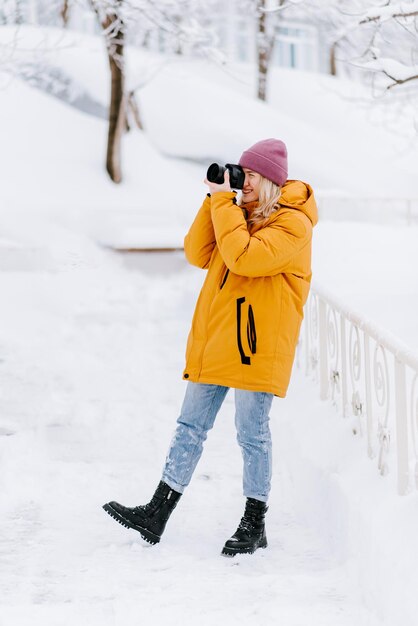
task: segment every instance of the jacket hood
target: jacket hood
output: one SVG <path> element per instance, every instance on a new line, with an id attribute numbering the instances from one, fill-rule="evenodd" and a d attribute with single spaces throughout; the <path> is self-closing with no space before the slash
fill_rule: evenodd
<path id="1" fill-rule="evenodd" d="M 309 184 L 298 180 L 288 180 L 282 188 L 282 192 L 279 201 L 280 206 L 294 209 L 302 211 L 310 220 L 314 226 L 318 223 L 318 211 L 312 188 Z"/>
<path id="2" fill-rule="evenodd" d="M 318 219 L 318 211 L 313 191 L 310 185 L 298 180 L 288 180 L 282 188 L 279 204 L 282 207 L 286 207 L 302 211 L 310 220 L 313 226 L 317 225 Z M 241 208 L 245 209 L 249 216 L 258 205 L 258 201 L 253 201 L 248 203 L 242 203 Z"/>

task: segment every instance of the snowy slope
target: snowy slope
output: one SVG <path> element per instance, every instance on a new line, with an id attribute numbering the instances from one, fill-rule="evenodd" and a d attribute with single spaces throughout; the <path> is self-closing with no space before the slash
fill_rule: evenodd
<path id="1" fill-rule="evenodd" d="M 160 176 L 169 189 L 176 184 L 187 185 L 196 195 L 201 187 L 199 181 L 193 182 L 195 168 L 160 156 L 145 137 L 137 133 L 126 136 L 124 143 L 125 183 L 118 187 L 110 181 L 104 171 L 104 159 L 107 135 L 107 123 L 80 112 L 40 91 L 15 80 L 0 92 L 2 111 L 1 128 L 4 148 L 0 153 L 3 183 L 0 192 L 3 198 L 3 206 L 15 210 L 27 210 L 28 203 L 37 211 L 68 217 L 81 217 L 89 210 L 102 209 L 135 209 L 146 214 L 159 210 L 161 202 L 157 193 L 156 177 Z M 182 215 L 192 208 L 178 198 L 172 198 L 170 202 L 164 202 L 164 216 L 177 215 L 177 211 Z"/>
<path id="2" fill-rule="evenodd" d="M 186 384 L 180 380 L 184 346 L 192 309 L 202 275 L 182 262 L 176 272 L 131 273 L 85 242 L 87 263 L 83 266 L 38 273 L 0 274 L 1 292 L 11 294 L 11 281 L 21 287 L 21 316 L 14 322 L 0 318 L 16 331 L 10 337 L 1 332 L 3 385 L 1 403 L 5 429 L 0 439 L 2 463 L 1 558 L 7 565 L 0 579 L 1 626 L 33 624 L 47 626 L 79 624 L 116 626 L 126 619 L 135 623 L 151 617 L 156 624 L 213 624 L 219 620 L 238 625 L 273 624 L 283 620 L 291 626 L 305 623 L 308 614 L 311 624 L 346 626 L 355 623 L 371 626 L 382 624 L 362 603 L 361 591 L 345 560 L 280 497 L 292 487 L 278 454 L 275 463 L 275 490 L 272 498 L 269 525 L 270 548 L 253 558 L 224 559 L 218 555 L 225 539 L 234 531 L 242 510 L 239 449 L 234 442 L 232 396 L 228 398 L 191 487 L 180 504 L 161 544 L 153 548 L 109 519 L 101 509 L 102 503 L 113 498 L 134 504 L 147 499 L 156 485 Z M 276 402 L 273 427 L 276 439 L 287 438 L 285 417 L 292 414 L 292 398 L 282 412 L 282 403 Z M 28 285 L 32 284 L 38 295 L 36 304 Z M 293 393 L 297 395 L 305 382 L 300 379 Z M 53 293 L 59 294 L 53 306 L 50 300 Z"/>
<path id="3" fill-rule="evenodd" d="M 272 68 L 269 105 L 262 104 L 253 98 L 255 71 L 250 65 L 228 65 L 224 68 L 199 61 L 191 61 L 180 57 L 168 58 L 129 48 L 127 52 L 127 80 L 129 89 L 135 89 L 148 138 L 164 154 L 198 161 L 206 165 L 213 159 L 234 162 L 245 148 L 262 137 L 277 136 L 285 140 L 289 149 L 289 177 L 309 180 L 317 190 L 325 192 L 332 190 L 355 196 L 391 197 L 416 197 L 416 187 L 413 180 L 416 169 L 414 165 L 418 157 L 418 146 L 403 135 L 401 123 L 397 132 L 389 132 L 385 118 L 378 125 L 374 118 L 382 116 L 382 107 L 367 105 L 368 91 L 358 85 L 334 77 L 278 68 Z M 29 58 L 33 61 L 33 49 L 37 51 L 38 63 L 47 67 L 58 68 L 72 79 L 74 91 L 85 91 L 91 98 L 107 106 L 109 89 L 108 69 L 102 39 L 70 31 L 66 33 L 58 29 L 40 29 L 20 27 L 14 53 L 16 60 Z M 0 31 L 0 42 L 16 41 L 16 29 L 4 26 Z"/>
<path id="4" fill-rule="evenodd" d="M 30 258 L 33 263 L 48 263 L 33 255 L 45 255 L 45 250 L 39 251 L 38 239 L 43 237 L 49 250 L 54 246 L 53 238 L 38 233 L 35 227 L 37 214 L 49 215 L 53 220 L 70 225 L 77 231 L 86 232 L 104 245 L 119 247 L 181 247 L 184 235 L 206 191 L 202 181 L 206 166 L 165 156 L 158 152 L 148 135 L 135 131 L 125 137 L 123 158 L 125 179 L 120 186 L 113 185 L 104 173 L 101 159 L 105 149 L 106 123 L 80 112 L 53 98 L 16 80 L 0 93 L 3 115 L 0 121 L 0 131 L 7 149 L 0 151 L 0 166 L 3 176 L 0 194 L 3 216 L 12 214 L 12 219 L 3 219 L 3 237 L 18 241 L 24 231 L 24 243 L 32 249 Z M 319 222 L 314 240 L 313 266 L 315 279 L 359 311 L 400 337 L 413 350 L 418 351 L 418 336 L 415 313 L 418 301 L 418 282 L 415 269 L 418 265 L 417 226 L 345 222 Z M 0 268 L 14 263 L 10 245 L 0 243 L 3 253 L 0 259 Z M 28 212 L 31 217 L 31 226 L 23 229 L 26 219 Z M 200 159 L 204 161 L 204 152 L 201 146 Z"/>
<path id="5" fill-rule="evenodd" d="M 205 452 L 191 485 L 174 513 L 160 546 L 151 547 L 107 517 L 100 505 L 113 498 L 131 505 L 147 501 L 156 486 L 186 385 L 181 379 L 185 341 L 203 272 L 186 265 L 182 256 L 155 255 L 151 269 L 148 256 L 129 271 L 117 257 L 99 250 L 86 241 L 51 227 L 49 232 L 80 260 L 70 268 L 58 258 L 46 272 L 0 272 L 0 289 L 15 304 L 18 296 L 20 314 L 13 320 L 2 308 L 0 317 L 2 387 L 1 476 L 0 556 L 6 565 L 0 578 L 1 626 L 69 626 L 76 623 L 118 626 L 124 620 L 137 623 L 152 617 L 155 624 L 232 624 L 250 626 L 275 624 L 333 626 L 382 626 L 400 615 L 404 626 L 415 625 L 416 496 L 397 498 L 392 474 L 382 480 L 364 454 L 363 447 L 352 437 L 349 423 L 338 419 L 330 406 L 317 400 L 317 389 L 296 368 L 287 400 L 275 400 L 272 412 L 274 451 L 273 488 L 268 519 L 269 548 L 249 558 L 224 559 L 219 553 L 225 539 L 234 531 L 242 511 L 241 460 L 233 425 L 233 395 L 229 395 L 205 447 Z"/>

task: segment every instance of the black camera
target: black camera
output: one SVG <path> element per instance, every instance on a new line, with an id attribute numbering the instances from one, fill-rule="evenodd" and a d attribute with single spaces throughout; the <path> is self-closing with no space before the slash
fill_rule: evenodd
<path id="1" fill-rule="evenodd" d="M 222 184 L 224 181 L 224 174 L 227 169 L 229 171 L 230 179 L 230 185 L 232 189 L 242 189 L 244 185 L 245 175 L 243 169 L 240 165 L 227 163 L 224 167 L 216 163 L 212 163 L 209 167 L 207 171 L 207 180 L 214 183 L 218 184 Z"/>

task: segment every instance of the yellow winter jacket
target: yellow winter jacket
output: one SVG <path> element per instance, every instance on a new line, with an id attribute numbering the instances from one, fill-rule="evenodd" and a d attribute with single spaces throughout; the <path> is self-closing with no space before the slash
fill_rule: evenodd
<path id="1" fill-rule="evenodd" d="M 273 393 L 278 396 L 285 397 L 290 378 L 305 303 L 309 292 L 311 277 L 311 248 L 312 228 L 317 222 L 317 209 L 312 189 L 307 183 L 290 180 L 282 188 L 280 206 L 263 226 L 247 225 L 246 216 L 258 203 L 237 206 L 234 192 L 219 192 L 206 197 L 185 239 L 185 253 L 189 262 L 208 271 L 196 305 L 186 349 L 186 364 L 182 378 L 195 382 L 222 385 L 235 388 Z"/>

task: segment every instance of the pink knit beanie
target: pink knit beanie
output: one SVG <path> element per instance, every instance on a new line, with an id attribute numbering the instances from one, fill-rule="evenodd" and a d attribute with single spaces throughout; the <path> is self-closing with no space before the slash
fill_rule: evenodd
<path id="1" fill-rule="evenodd" d="M 243 153 L 239 161 L 241 167 L 250 169 L 258 173 L 281 187 L 286 182 L 288 174 L 287 151 L 285 144 L 280 140 L 270 138 L 258 142 L 245 151 Z"/>

